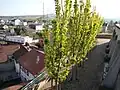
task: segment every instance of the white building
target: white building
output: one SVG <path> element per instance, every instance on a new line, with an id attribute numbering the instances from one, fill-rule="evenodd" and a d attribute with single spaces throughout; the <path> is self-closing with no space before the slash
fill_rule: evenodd
<path id="1" fill-rule="evenodd" d="M 1 19 L 0 22 L 3 26 L 5 23 L 5 21 Z"/>
<path id="2" fill-rule="evenodd" d="M 6 38 L 6 42 L 7 41 L 15 42 L 25 44 L 27 42 L 28 43 L 32 43 L 33 38 L 31 38 L 28 36 L 6 36 L 5 40 Z"/>
<path id="3" fill-rule="evenodd" d="M 23 22 L 23 25 L 26 26 L 27 26 L 27 22 Z"/>
<path id="4" fill-rule="evenodd" d="M 15 25 L 21 25 L 23 23 L 18 19 L 15 20 Z"/>
<path id="5" fill-rule="evenodd" d="M 3 40 L 6 36 L 6 32 L 5 34 L 6 30 L 0 30 L 0 39 L 2 39 Z"/>
<path id="6" fill-rule="evenodd" d="M 37 32 L 38 31 L 43 30 L 43 28 L 44 24 L 36 24 L 35 28 Z"/>
<path id="7" fill-rule="evenodd" d="M 4 25 L 3 27 L 5 30 L 9 28 L 7 25 Z"/>

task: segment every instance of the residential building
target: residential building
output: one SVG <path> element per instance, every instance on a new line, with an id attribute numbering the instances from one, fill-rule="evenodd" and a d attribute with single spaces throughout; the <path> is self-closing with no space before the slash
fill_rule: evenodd
<path id="1" fill-rule="evenodd" d="M 17 19 L 13 18 L 10 22 L 11 24 L 17 26 L 18 25 L 22 25 L 22 21 L 19 19 Z"/>
<path id="2" fill-rule="evenodd" d="M 20 19 L 16 19 L 15 21 L 15 25 L 22 25 L 22 23 Z"/>
<path id="3" fill-rule="evenodd" d="M 43 28 L 44 24 L 30 24 L 29 27 L 36 30 L 37 31 L 43 30 Z"/>
<path id="4" fill-rule="evenodd" d="M 6 25 L 0 25 L 0 35 L 5 35 L 6 33 L 6 29 L 9 27 Z"/>
<path id="5" fill-rule="evenodd" d="M 36 31 L 44 30 L 43 29 L 43 24 L 36 24 L 36 28 L 35 26 Z"/>
<path id="6" fill-rule="evenodd" d="M 20 48 L 16 51 L 13 53 L 13 58 L 16 60 L 18 60 L 20 57 L 21 56 L 28 52 L 29 51 L 24 45 L 20 45 Z"/>
<path id="7" fill-rule="evenodd" d="M 22 20 L 22 22 L 23 26 L 27 26 L 28 24 L 27 20 L 23 19 L 25 20 Z"/>
<path id="8" fill-rule="evenodd" d="M 7 25 L 4 25 L 3 28 L 5 30 L 9 28 Z"/>
<path id="9" fill-rule="evenodd" d="M 24 55 L 20 57 L 17 64 L 20 66 L 16 68 L 19 72 L 18 72 L 21 77 L 21 78 L 23 81 L 27 81 L 31 80 L 43 70 L 44 66 L 44 52 L 34 49 L 30 51 Z"/>
<path id="10" fill-rule="evenodd" d="M 9 57 L 9 56 L 13 56 L 11 55 L 20 48 L 20 45 L 16 44 L 17 45 L 1 45 L 0 47 L 0 51 L 4 53 Z"/>
<path id="11" fill-rule="evenodd" d="M 11 25 L 15 25 L 15 20 L 17 19 L 14 18 L 9 21 L 9 22 Z"/>
<path id="12" fill-rule="evenodd" d="M 3 25 L 5 24 L 5 21 L 2 19 L 0 19 L 0 24 Z"/>
<path id="13" fill-rule="evenodd" d="M 27 26 L 27 22 L 23 22 L 23 25 L 26 26 Z"/>
<path id="14" fill-rule="evenodd" d="M 19 43 L 24 44 L 27 42 L 28 43 L 32 43 L 33 38 L 31 38 L 28 36 L 6 36 L 5 40 L 8 41 Z"/>
<path id="15" fill-rule="evenodd" d="M 7 55 L 4 53 L 0 51 L 0 63 L 6 62 L 7 60 Z"/>
<path id="16" fill-rule="evenodd" d="M 0 29 L 0 39 L 2 39 L 3 40 L 6 36 L 6 30 L 2 29 Z"/>
<path id="17" fill-rule="evenodd" d="M 18 76 L 16 72 L 14 70 L 15 66 L 14 68 L 14 64 L 13 60 L 11 60 L 12 55 L 18 48 L 19 50 L 19 45 L 1 45 L 0 48 L 0 82 L 2 80 L 4 82 L 18 78 Z"/>
<path id="18" fill-rule="evenodd" d="M 13 53 L 12 59 L 14 60 L 16 72 L 19 73 L 19 66 L 18 59 L 29 51 L 25 46 L 21 45 L 20 44 L 20 49 L 19 49 Z"/>

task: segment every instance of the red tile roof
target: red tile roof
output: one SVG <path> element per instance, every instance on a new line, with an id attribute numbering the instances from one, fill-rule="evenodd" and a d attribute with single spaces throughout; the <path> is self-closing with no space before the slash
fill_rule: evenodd
<path id="1" fill-rule="evenodd" d="M 12 55 L 15 51 L 19 49 L 20 45 L 16 44 L 18 45 L 4 45 L 0 46 L 0 52 L 5 53 L 7 55 Z"/>
<path id="2" fill-rule="evenodd" d="M 19 49 L 13 53 L 14 58 L 17 59 L 21 56 L 28 52 L 28 50 L 22 45 L 20 45 L 20 49 Z"/>
<path id="3" fill-rule="evenodd" d="M 37 75 L 40 71 L 41 73 L 41 71 L 44 67 L 44 52 L 37 50 L 34 49 L 24 55 L 20 57 L 19 62 L 20 62 L 20 66 L 21 65 L 32 74 L 35 75 Z M 37 63 L 37 58 L 38 58 L 38 62 Z M 40 57 L 38 57 L 38 56 L 39 56 Z"/>
<path id="4" fill-rule="evenodd" d="M 26 85 L 26 83 L 22 83 L 17 85 L 16 85 L 8 87 L 9 88 L 2 89 L 5 90 L 17 90 L 21 88 L 22 86 Z"/>
<path id="5" fill-rule="evenodd" d="M 5 53 L 1 53 L 0 51 L 0 63 L 6 62 L 7 60 L 7 55 Z"/>

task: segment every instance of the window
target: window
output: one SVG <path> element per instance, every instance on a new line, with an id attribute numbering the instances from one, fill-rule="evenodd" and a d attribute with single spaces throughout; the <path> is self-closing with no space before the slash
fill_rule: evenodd
<path id="1" fill-rule="evenodd" d="M 24 79 L 26 81 L 27 81 L 25 77 Z"/>
<path id="2" fill-rule="evenodd" d="M 27 73 L 27 76 L 29 76 L 29 73 L 26 69 Z"/>

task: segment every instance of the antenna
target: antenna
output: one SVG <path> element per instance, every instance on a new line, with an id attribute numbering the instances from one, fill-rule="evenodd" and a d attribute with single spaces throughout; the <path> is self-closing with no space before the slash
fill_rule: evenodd
<path id="1" fill-rule="evenodd" d="M 44 0 L 43 1 L 43 20 L 44 18 Z"/>

